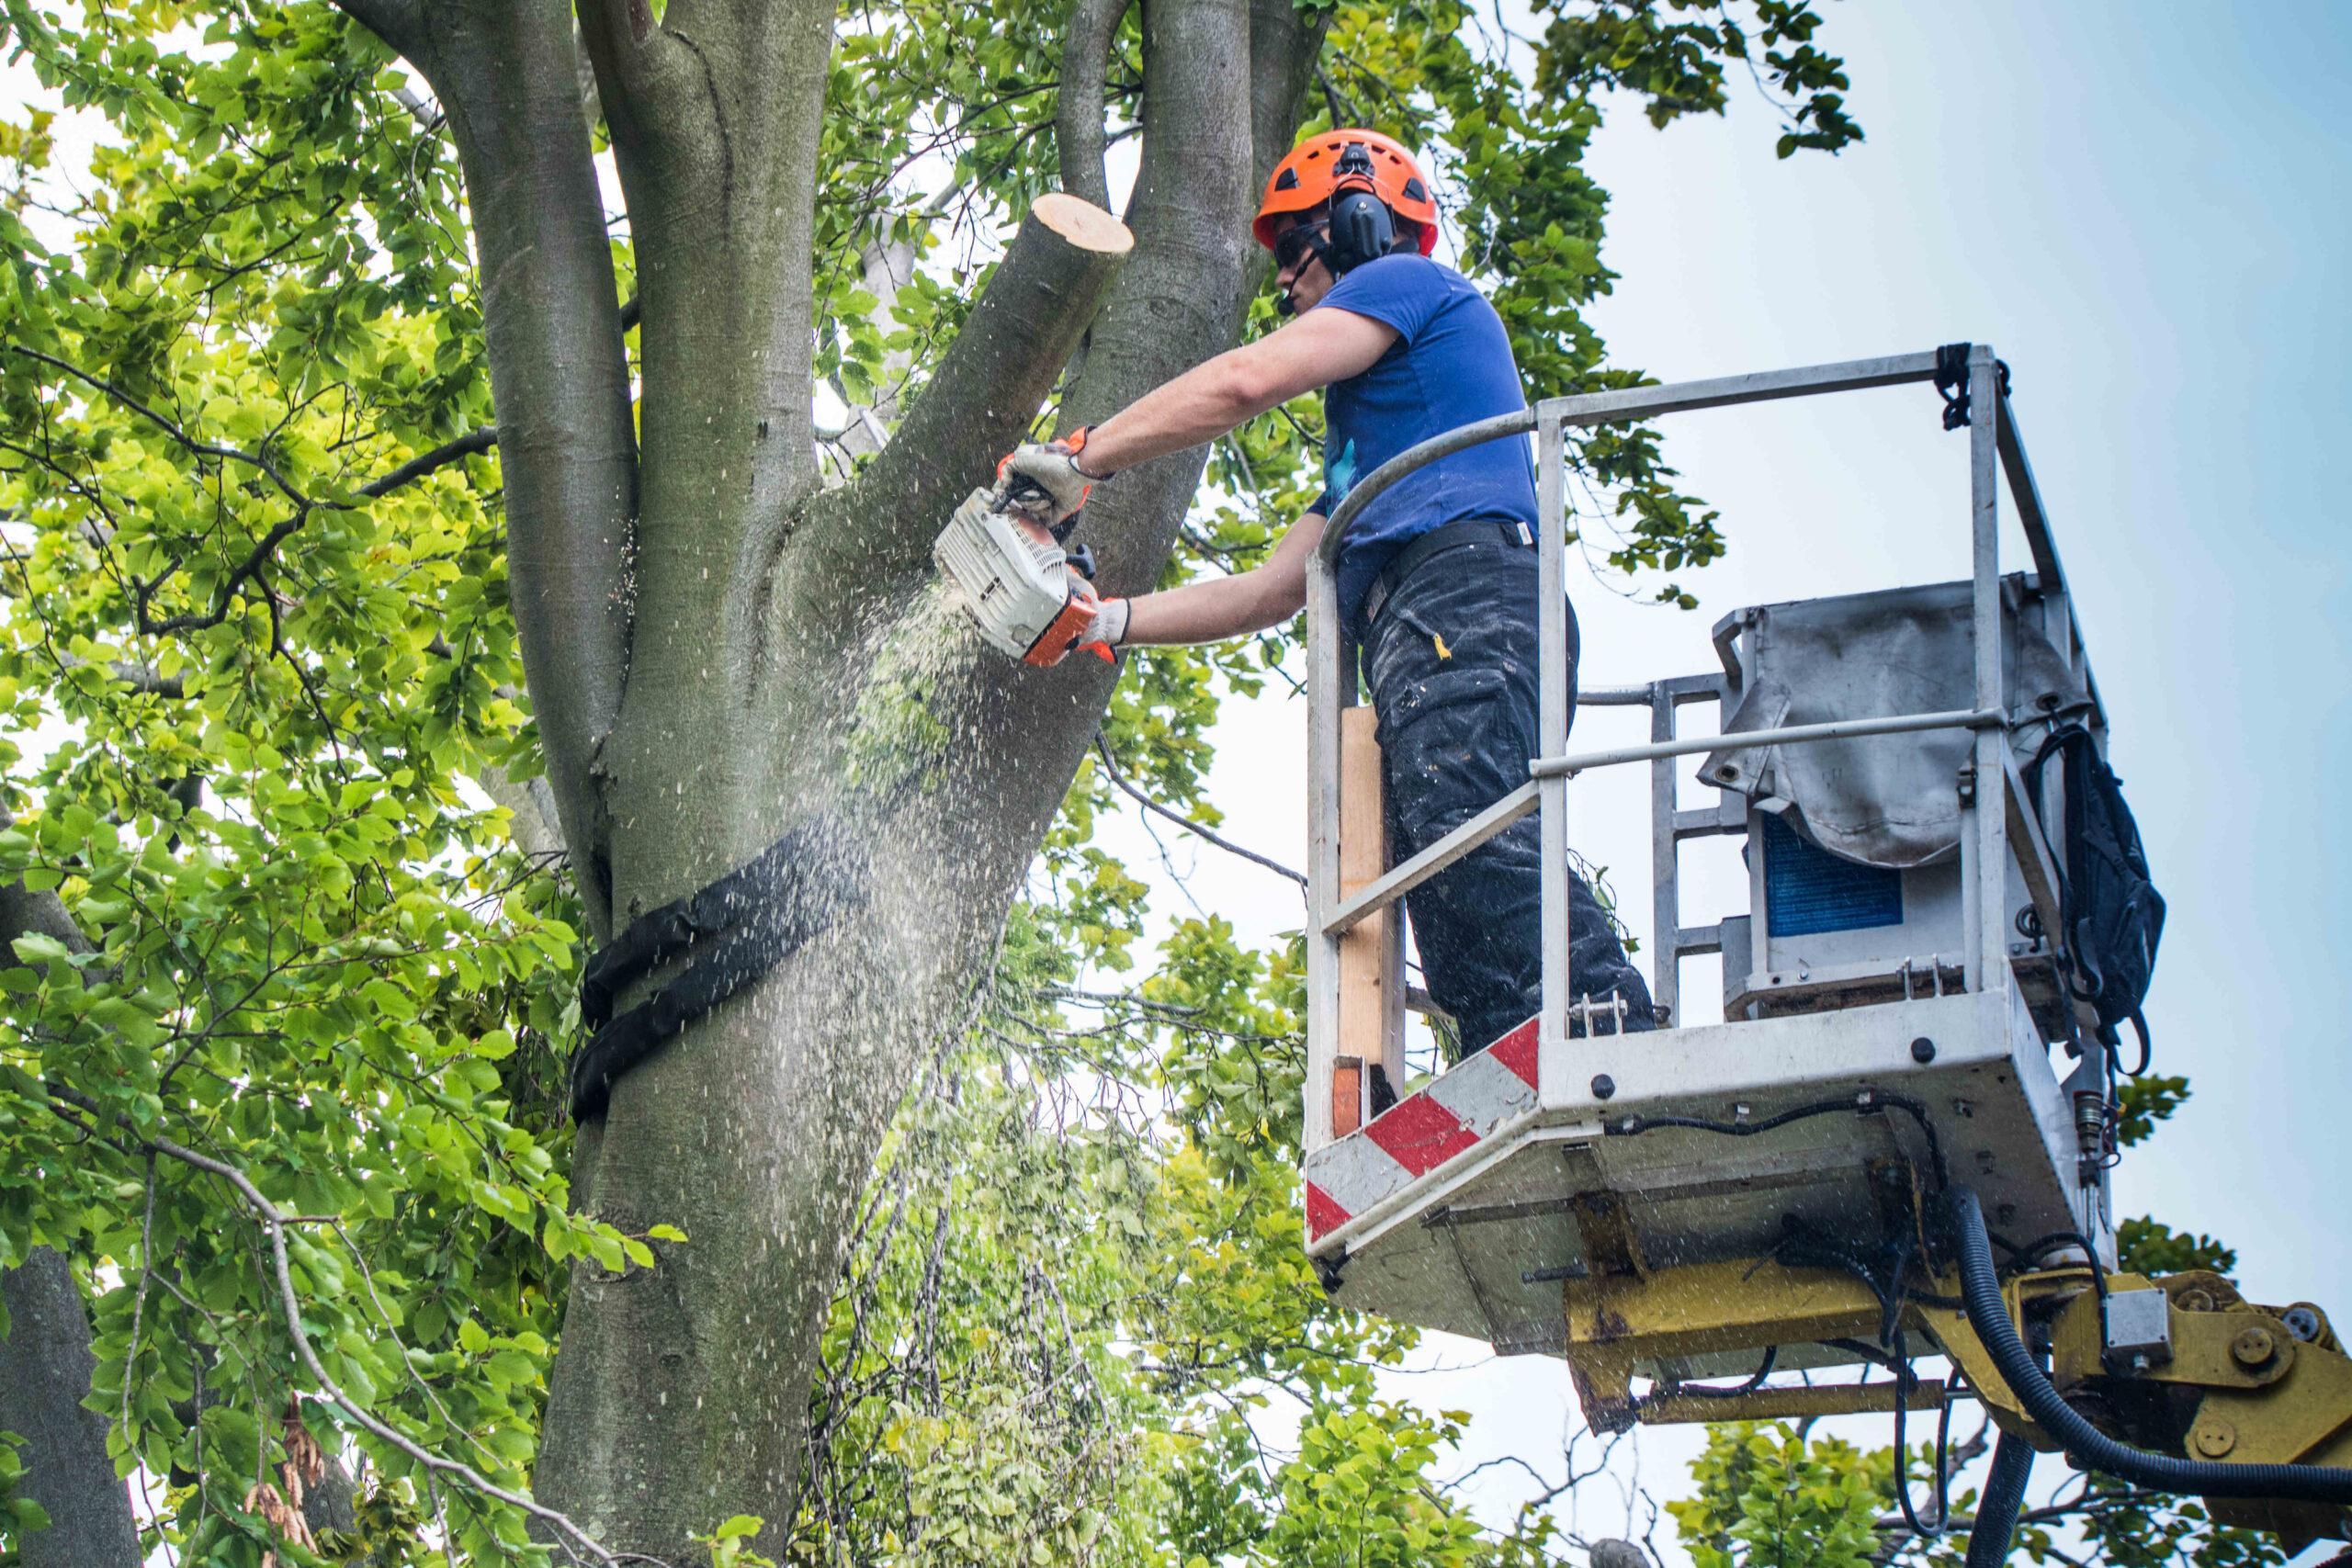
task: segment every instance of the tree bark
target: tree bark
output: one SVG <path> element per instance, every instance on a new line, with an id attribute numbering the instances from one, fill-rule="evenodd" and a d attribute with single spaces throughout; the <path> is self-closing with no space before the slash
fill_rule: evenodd
<path id="1" fill-rule="evenodd" d="M 891 441 L 854 487 L 817 507 L 808 547 L 831 578 L 863 584 L 862 598 L 892 597 L 910 592 L 931 575 L 931 545 L 950 510 L 975 483 L 989 477 L 996 459 L 1020 441 L 1135 245 L 1129 231 L 1100 209 L 1066 194 L 1039 197 L 986 291 Z"/>
<path id="2" fill-rule="evenodd" d="M 691 1239 L 658 1246 L 655 1269 L 574 1269 L 534 1489 L 616 1550 L 689 1562 L 693 1535 L 738 1512 L 767 1519 L 760 1549 L 778 1552 L 795 1512 L 816 1345 L 854 1201 L 920 1053 L 960 1025 L 1006 909 L 1096 726 L 1114 675 L 1092 660 L 1042 672 L 1007 663 L 962 629 L 930 582 L 929 542 L 947 510 L 1023 434 L 1091 321 L 1094 344 L 1071 408 L 1100 414 L 1232 343 L 1250 284 L 1258 141 L 1295 103 L 1317 38 L 1277 0 L 1158 0 L 1146 14 L 1144 149 L 1133 256 L 1116 222 L 1071 197 L 1043 197 L 895 437 L 854 484 L 818 487 L 811 422 L 813 183 L 834 7 L 828 0 L 673 0 L 657 22 L 645 0 L 582 0 L 580 18 L 630 215 L 641 297 L 642 442 L 634 552 L 624 558 L 573 514 L 541 536 L 624 561 L 632 591 L 625 684 L 590 683 L 616 702 L 607 734 L 575 705 L 571 744 L 589 743 L 615 928 L 744 863 L 789 829 L 810 844 L 793 895 L 831 916 L 820 936 L 616 1084 L 606 1117 L 582 1129 L 571 1171 L 576 1201 L 631 1234 L 672 1224 Z M 1148 584 L 1164 558 L 1202 468 L 1199 452 L 1144 466 L 1102 493 L 1087 523 L 1118 590 Z M 533 56 L 483 66 L 547 81 L 494 90 L 444 71 L 443 101 L 563 103 L 565 139 L 578 134 L 577 95 L 553 72 L 552 0 L 531 0 Z M 483 245 L 525 225 L 505 159 L 532 166 L 503 139 L 466 169 Z M 486 310 L 492 360 L 533 358 L 535 312 Z M 526 638 L 525 667 L 545 732 L 543 682 L 573 682 L 562 647 Z M 487 0 L 426 0 L 412 38 L 438 36 Z M 512 562 L 519 604 L 550 565 L 518 550 Z"/>
<path id="3" fill-rule="evenodd" d="M 460 160 L 481 265 L 481 304 L 499 433 L 513 605 L 550 784 L 593 931 L 610 932 L 609 820 L 594 778 L 598 750 L 616 719 L 628 665 L 628 546 L 637 503 L 637 453 L 615 275 L 582 109 L 571 6 L 562 0 L 338 0 L 423 73 L 447 115 Z"/>
<path id="4" fill-rule="evenodd" d="M 639 598 L 624 728 L 644 741 L 645 717 L 701 689 L 751 651 L 763 589 L 816 475 L 812 432 L 814 193 L 834 7 L 819 0 L 674 0 L 656 27 L 643 0 L 593 0 L 582 10 L 635 241 L 641 305 L 642 519 L 633 579 Z M 651 862 L 619 877 L 651 906 L 708 880 L 765 842 L 697 840 L 682 861 L 675 842 L 639 844 Z M 700 786 L 732 793 L 744 775 L 717 756 Z"/>
<path id="5" fill-rule="evenodd" d="M 1144 12 L 1143 155 L 1127 217 L 1137 236 L 1136 253 L 1094 325 L 1081 378 L 1064 405 L 1065 426 L 1099 421 L 1149 389 L 1233 344 L 1247 304 L 1254 207 L 1254 72 L 1284 63 L 1277 58 L 1253 62 L 1250 0 L 1162 0 Z M 1102 560 L 1104 592 L 1127 594 L 1148 589 L 1156 579 L 1204 469 L 1205 447 L 1170 455 L 1124 472 L 1089 505 L 1083 528 Z"/>
<path id="6" fill-rule="evenodd" d="M 1057 150 L 1064 189 L 1097 206 L 1107 208 L 1110 202 L 1105 168 L 1105 82 L 1109 55 L 1131 0 L 1073 0 L 1065 30 L 1060 86 L 1056 122 Z"/>
<path id="7" fill-rule="evenodd" d="M 28 1468 L 16 1494 L 40 1504 L 49 1515 L 49 1527 L 18 1540 L 15 1560 L 25 1568 L 134 1568 L 139 1562 L 138 1539 L 128 1492 L 106 1451 L 107 1417 L 84 1406 L 95 1365 L 86 1306 L 64 1257 L 40 1247 L 17 1269 L 0 1271 L 0 1303 L 12 1325 L 0 1345 L 0 1427 L 28 1439 L 22 1454 Z"/>
<path id="8" fill-rule="evenodd" d="M 895 704 L 922 700 L 949 731 L 970 737 L 1010 671 L 902 595 L 879 597 L 869 581 L 928 576 L 925 497 L 986 475 L 936 461 L 976 439 L 942 423 L 934 437 L 913 435 L 925 410 L 978 406 L 973 423 L 1017 434 L 1017 410 L 1033 409 L 1106 283 L 1125 231 L 1097 212 L 1074 223 L 1098 248 L 1072 243 L 1035 221 L 956 345 L 952 400 L 929 388 L 903 432 L 855 488 L 808 498 L 773 573 L 738 582 L 712 614 L 695 581 L 645 586 L 639 617 L 701 625 L 707 640 L 634 675 L 614 750 L 617 863 L 632 910 L 689 892 L 792 828 L 813 837 L 807 896 L 831 902 L 834 929 L 618 1083 L 605 1122 L 582 1129 L 573 1179 L 596 1214 L 631 1232 L 673 1223 L 692 1239 L 660 1248 L 661 1268 L 616 1279 L 590 1268 L 575 1270 L 537 1478 L 539 1495 L 623 1548 L 680 1558 L 688 1533 L 739 1511 L 767 1517 L 771 1548 L 789 1525 L 802 1457 L 809 1377 L 849 1211 L 920 1050 L 953 1025 L 1041 825 L 1032 800 L 1011 833 L 995 835 L 987 796 L 955 791 L 956 761 L 885 743 Z M 933 457 L 901 485 L 879 479 L 901 451 Z M 1050 333 L 999 328 L 1049 302 Z M 1048 812 L 1068 778 L 1026 780 Z M 652 547 L 672 519 L 649 503 L 644 536 Z"/>
<path id="9" fill-rule="evenodd" d="M 0 1308 L 13 1326 L 0 1344 L 0 1429 L 25 1438 L 28 1472 L 18 1490 L 50 1513 L 51 1527 L 19 1542 L 23 1568 L 128 1568 L 138 1562 L 137 1537 L 126 1483 L 117 1477 L 105 1446 L 106 1418 L 80 1403 L 89 1395 L 95 1361 L 87 1308 L 64 1257 L 48 1247 L 35 1247 L 18 1268 L 0 1270 Z M 20 880 L 0 885 L 0 953 L 12 953 L 15 940 L 28 933 L 47 936 L 81 953 L 92 946 L 54 891 L 32 892 Z M 13 815 L 0 805 L 0 829 L 13 825 Z"/>
<path id="10" fill-rule="evenodd" d="M 1331 7 L 1301 8 L 1291 0 L 1250 0 L 1252 178 L 1250 187 L 1254 216 L 1256 197 L 1295 138 L 1307 89 L 1315 82 L 1322 45 L 1333 14 Z M 1272 254 L 1261 250 L 1254 253 L 1250 292 L 1254 293 L 1272 275 Z"/>

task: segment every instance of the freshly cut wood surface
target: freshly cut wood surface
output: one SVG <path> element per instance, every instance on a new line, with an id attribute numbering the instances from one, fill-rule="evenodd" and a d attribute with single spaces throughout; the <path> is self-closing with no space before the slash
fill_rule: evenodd
<path id="1" fill-rule="evenodd" d="M 1125 254 L 1133 248 L 1134 235 L 1117 218 L 1092 203 L 1067 193 L 1054 192 L 1037 197 L 1030 214 L 1075 246 L 1107 254 Z"/>

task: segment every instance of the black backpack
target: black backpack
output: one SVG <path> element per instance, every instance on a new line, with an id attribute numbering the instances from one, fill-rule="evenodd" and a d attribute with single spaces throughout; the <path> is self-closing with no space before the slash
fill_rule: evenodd
<path id="1" fill-rule="evenodd" d="M 2022 773 L 2039 814 L 2042 800 L 2042 770 L 2054 754 L 2062 761 L 2064 794 L 2060 901 L 2064 932 L 2052 933 L 2052 947 L 2062 977 L 2074 996 L 2092 1005 L 2098 1020 L 2098 1039 L 2113 1053 L 2120 1045 L 2118 1025 L 2129 1019 L 2139 1037 L 2140 1061 L 2132 1075 L 2147 1070 L 2150 1037 L 2141 1009 L 2150 980 L 2165 917 L 2165 901 L 2154 886 L 2135 820 L 2121 794 L 2120 781 L 2107 764 L 2087 728 L 2075 724 L 2054 729 Z"/>

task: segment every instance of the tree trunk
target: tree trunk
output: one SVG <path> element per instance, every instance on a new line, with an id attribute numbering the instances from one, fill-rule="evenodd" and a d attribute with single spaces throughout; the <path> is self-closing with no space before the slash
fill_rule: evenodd
<path id="1" fill-rule="evenodd" d="M 81 1403 L 89 1396 L 94 1362 L 86 1307 L 65 1258 L 51 1248 L 35 1248 L 19 1268 L 0 1272 L 0 1303 L 12 1327 L 0 1344 L 0 1428 L 28 1439 L 21 1453 L 28 1468 L 15 1493 L 40 1504 L 49 1516 L 49 1527 L 13 1542 L 21 1568 L 134 1568 L 141 1559 L 127 1484 L 118 1478 L 106 1449 L 107 1418 Z"/>
<path id="2" fill-rule="evenodd" d="M 658 20 L 643 0 L 582 0 L 581 21 L 628 209 L 642 303 L 640 433 L 622 679 L 603 723 L 606 684 L 566 665 L 560 619 L 522 650 L 568 839 L 592 825 L 613 929 L 711 882 L 791 830 L 810 846 L 788 896 L 824 919 L 818 937 L 616 1084 L 606 1116 L 581 1131 L 572 1174 L 575 1201 L 628 1233 L 679 1226 L 653 1269 L 575 1268 L 534 1487 L 613 1549 L 689 1562 L 694 1535 L 739 1512 L 767 1519 L 760 1548 L 775 1552 L 793 1522 L 817 1341 L 854 1201 L 921 1053 L 960 1026 L 1009 902 L 1095 728 L 1114 676 L 1091 659 L 1039 672 L 1001 660 L 959 626 L 932 581 L 929 543 L 950 508 L 1025 431 L 1091 321 L 1095 329 L 1072 409 L 1098 415 L 1232 344 L 1253 269 L 1247 229 L 1257 181 L 1289 132 L 1321 32 L 1282 0 L 1153 0 L 1146 13 L 1144 156 L 1132 260 L 1124 229 L 1071 197 L 1043 198 L 891 442 L 854 482 L 819 489 L 810 426 L 813 194 L 834 9 L 831 0 L 672 0 Z M 573 86 L 555 42 L 559 0 L 517 0 L 500 52 L 454 55 L 459 23 L 486 38 L 483 0 L 341 0 L 427 71 L 459 131 L 484 272 L 484 318 L 502 428 L 530 427 L 593 468 L 609 455 L 599 381 L 585 395 L 558 374 L 560 293 L 492 285 L 528 269 L 526 242 L 583 247 L 577 213 L 508 210 L 534 192 L 577 191 L 588 164 Z M 1197 452 L 1147 465 L 1102 492 L 1086 523 L 1115 592 L 1148 585 L 1162 562 L 1202 469 Z M 547 481 L 507 499 L 516 604 L 546 602 L 540 573 L 567 584 L 606 580 L 569 554 L 594 547 L 610 486 Z M 594 616 L 578 637 L 590 674 L 615 663 Z M 574 291 L 593 283 L 584 252 L 573 256 Z"/>
<path id="3" fill-rule="evenodd" d="M 1021 764 L 1039 745 L 996 730 L 1009 670 L 952 626 L 937 596 L 877 603 L 858 580 L 789 552 L 770 604 L 764 577 L 639 644 L 620 726 L 608 747 L 623 917 L 685 894 L 795 828 L 813 840 L 800 891 L 832 924 L 817 941 L 618 1083 L 605 1120 L 582 1131 L 573 1180 L 597 1216 L 640 1235 L 656 1222 L 679 1225 L 690 1241 L 659 1247 L 660 1268 L 616 1278 L 583 1266 L 573 1279 L 537 1483 L 542 1495 L 619 1546 L 679 1559 L 689 1533 L 741 1511 L 771 1520 L 770 1546 L 792 1518 L 816 1344 L 851 1207 L 920 1051 L 956 1024 L 1010 896 L 1068 779 L 1070 763 Z M 1017 248 L 1058 247 L 1046 315 L 1082 325 L 1115 257 L 1035 232 Z M 1059 727 L 1090 726 L 1101 697 L 1053 671 Z M 898 709 L 920 702 L 947 742 L 915 747 Z M 1048 354 L 1025 406 L 1035 407 L 1059 354 Z M 648 570 L 640 618 L 663 601 Z M 663 515 L 649 504 L 646 535 L 658 536 Z M 730 452 L 707 458 L 714 471 L 741 459 Z"/>
<path id="4" fill-rule="evenodd" d="M 138 1562 L 137 1537 L 126 1483 L 117 1477 L 106 1449 L 106 1417 L 82 1405 L 90 1392 L 95 1360 L 88 1311 L 64 1256 L 39 1247 L 15 1269 L 0 1269 L 0 1320 L 12 1325 L 0 1344 L 0 1427 L 28 1440 L 22 1456 L 28 1469 L 17 1493 L 40 1504 L 50 1514 L 50 1528 L 17 1543 L 22 1568 L 128 1568 Z M 13 952 L 15 940 L 30 932 L 47 936 L 81 953 L 91 945 L 54 891 L 31 892 L 20 880 L 0 885 L 0 951 Z M 0 804 L 0 829 L 13 825 L 13 815 Z"/>

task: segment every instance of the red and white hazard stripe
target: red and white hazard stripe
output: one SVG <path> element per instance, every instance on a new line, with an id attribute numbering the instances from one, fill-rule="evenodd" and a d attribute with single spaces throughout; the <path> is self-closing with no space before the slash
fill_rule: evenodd
<path id="1" fill-rule="evenodd" d="M 1476 1145 L 1510 1119 L 1536 1106 L 1538 1020 L 1531 1018 L 1486 1050 L 1464 1059 L 1352 1134 L 1338 1139 L 1308 1156 L 1306 1165 L 1306 1223 L 1312 1244 L 1431 1170 Z"/>

